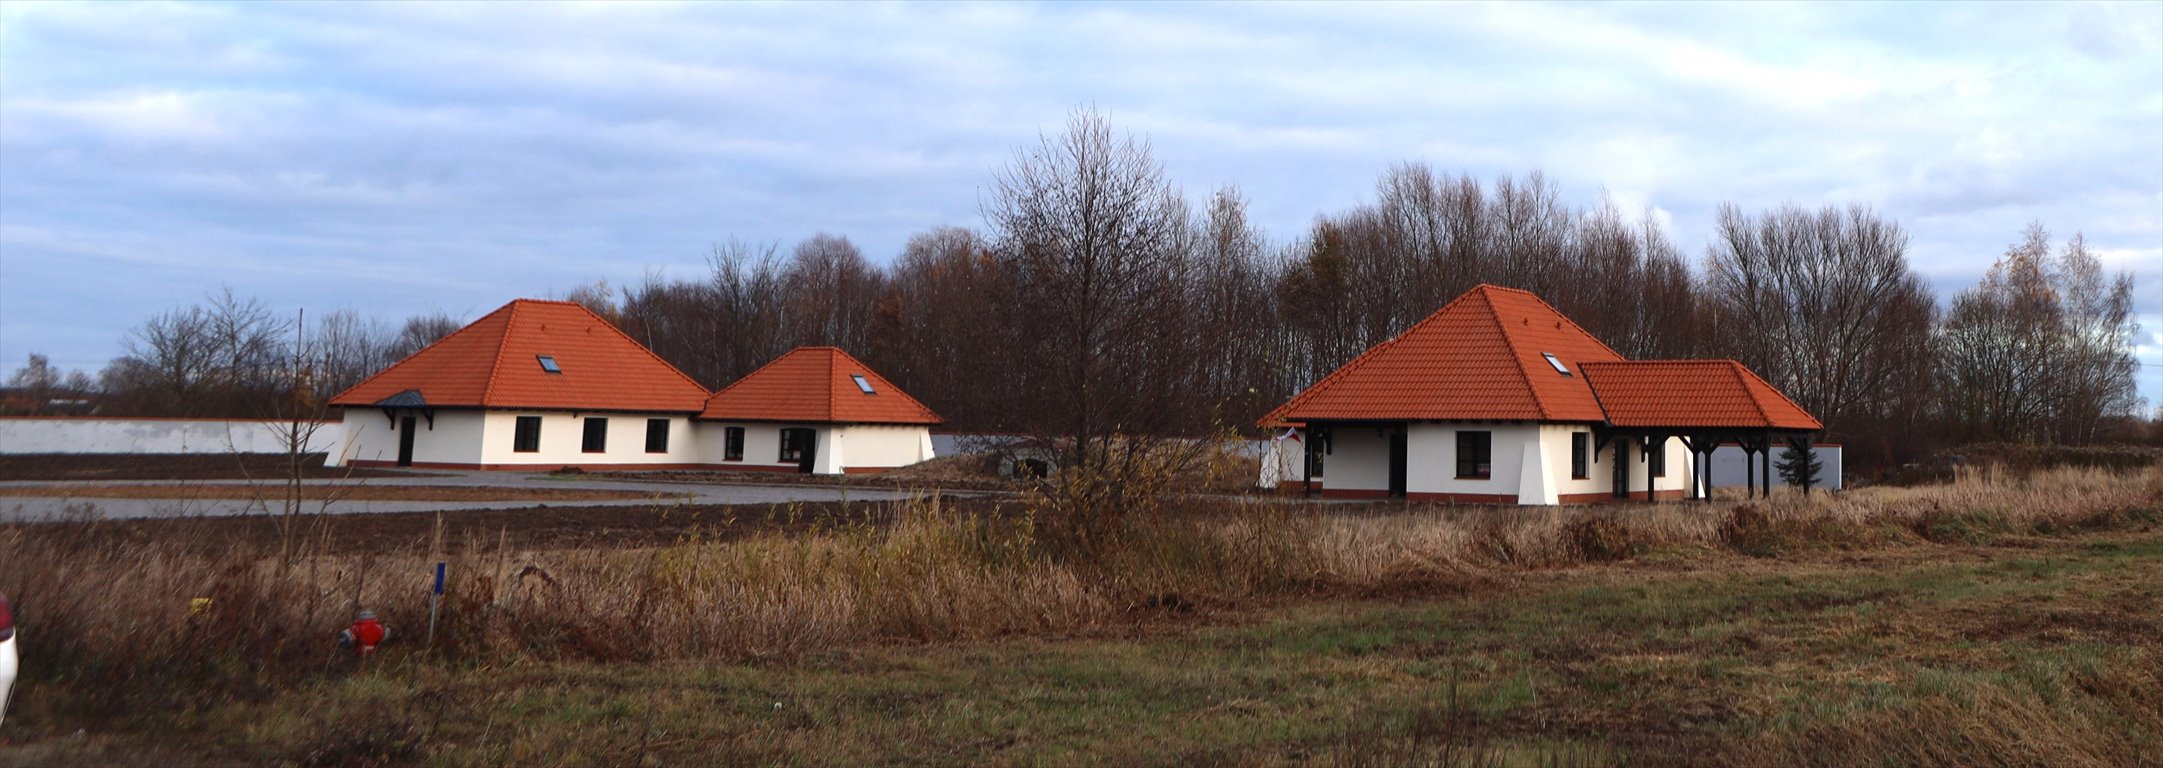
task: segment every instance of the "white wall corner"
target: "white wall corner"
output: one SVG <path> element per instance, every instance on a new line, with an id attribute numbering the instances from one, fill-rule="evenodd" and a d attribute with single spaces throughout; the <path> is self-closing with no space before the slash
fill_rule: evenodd
<path id="1" fill-rule="evenodd" d="M 1559 501 L 1557 488 L 1542 451 L 1542 433 L 1536 431 L 1529 439 L 1524 441 L 1520 469 L 1520 484 L 1518 499 L 1519 505 L 1556 505 Z"/>
<path id="2" fill-rule="evenodd" d="M 814 474 L 831 475 L 845 474 L 844 451 L 844 440 L 846 429 L 840 425 L 826 429 L 822 429 L 813 468 Z"/>

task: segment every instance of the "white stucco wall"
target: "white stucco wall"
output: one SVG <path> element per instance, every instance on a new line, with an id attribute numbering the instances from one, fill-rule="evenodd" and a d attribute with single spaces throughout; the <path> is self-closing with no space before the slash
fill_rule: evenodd
<path id="1" fill-rule="evenodd" d="M 759 468 L 770 467 L 795 467 L 796 463 L 779 461 L 780 431 L 784 428 L 811 426 L 789 424 L 699 421 L 697 425 L 697 448 L 701 462 L 722 469 L 733 467 Z M 726 431 L 727 427 L 739 427 L 745 430 L 744 448 L 741 461 L 724 461 Z M 823 455 L 828 437 L 822 432 L 819 437 L 819 449 Z"/>
<path id="2" fill-rule="evenodd" d="M 697 463 L 698 449 L 688 416 L 616 412 L 554 412 L 505 410 L 486 412 L 480 454 L 482 463 L 489 465 L 580 466 L 623 466 L 647 464 L 667 465 Z M 542 419 L 537 452 L 516 452 L 516 421 L 521 415 Z M 588 453 L 583 450 L 584 424 L 589 417 L 606 419 L 607 435 L 603 452 Z M 648 419 L 666 419 L 670 424 L 668 450 L 657 454 L 645 451 Z"/>
<path id="3" fill-rule="evenodd" d="M 1612 493 L 1612 471 L 1611 446 L 1608 452 L 1599 451 L 1597 446 L 1591 444 L 1591 427 L 1586 425 L 1547 424 L 1540 427 L 1541 453 L 1550 472 L 1558 497 L 1578 496 L 1597 493 Z M 1585 433 L 1591 455 L 1586 479 L 1571 478 L 1573 441 L 1571 435 Z"/>
<path id="4" fill-rule="evenodd" d="M 719 468 L 742 467 L 749 469 L 772 468 L 794 468 L 797 463 L 780 461 L 780 433 L 786 428 L 810 428 L 818 435 L 813 471 L 818 474 L 841 474 L 850 469 L 902 467 L 935 457 L 930 430 L 923 426 L 835 425 L 701 421 L 698 425 L 698 450 L 703 463 Z M 725 461 L 726 431 L 730 426 L 745 429 L 742 461 Z"/>
<path id="5" fill-rule="evenodd" d="M 98 454 L 177 454 L 284 453 L 286 449 L 278 432 L 286 423 L 256 420 L 175 419 L 131 419 L 88 417 L 66 418 L 0 418 L 0 453 L 11 454 L 93 453 Z M 310 439 L 307 452 L 327 452 L 338 442 L 344 429 L 341 422 L 324 423 Z"/>
<path id="6" fill-rule="evenodd" d="M 883 469 L 905 466 L 935 458 L 929 428 L 922 426 L 870 425 L 843 425 L 831 430 L 829 440 L 822 440 L 822 445 L 829 441 L 839 449 L 834 453 L 843 459 L 846 467 Z"/>
<path id="7" fill-rule="evenodd" d="M 400 437 L 396 426 L 406 414 L 416 416 L 416 426 L 413 462 L 421 463 L 474 465 L 481 454 L 484 424 L 482 414 L 474 411 L 437 411 L 433 424 L 417 411 L 399 411 L 394 413 L 396 419 L 387 417 L 380 408 L 348 408 L 343 419 L 345 441 L 326 463 L 335 466 L 347 461 L 396 463 Z"/>
<path id="8" fill-rule="evenodd" d="M 1518 496 L 1520 489 L 1520 471 L 1523 465 L 1525 443 L 1538 440 L 1539 426 L 1533 425 L 1444 424 L 1412 424 L 1408 431 L 1408 493 L 1443 493 Z M 1489 478 L 1457 478 L 1456 473 L 1457 451 L 1456 441 L 1459 431 L 1484 431 L 1491 434 Z"/>
<path id="9" fill-rule="evenodd" d="M 1278 488 L 1287 483 L 1298 483 L 1306 480 L 1306 435 L 1288 431 L 1280 431 L 1269 439 L 1259 441 L 1260 466 L 1256 487 L 1271 489 Z"/>
<path id="10" fill-rule="evenodd" d="M 1389 475 L 1389 445 L 1387 437 L 1372 427 L 1337 427 L 1330 431 L 1330 446 L 1324 458 L 1322 471 L 1325 477 L 1324 489 L 1364 491 L 1387 491 Z"/>
<path id="11" fill-rule="evenodd" d="M 1590 427 L 1576 425 L 1492 423 L 1411 423 L 1407 428 L 1407 494 L 1456 494 L 1509 497 L 1522 504 L 1547 504 L 1588 495 L 1611 496 L 1613 487 L 1613 443 L 1593 454 L 1586 479 L 1571 478 L 1572 432 L 1590 433 Z M 1333 452 L 1326 458 L 1324 489 L 1356 491 L 1388 491 L 1388 427 L 1338 427 L 1333 433 Z M 1490 472 L 1487 478 L 1459 478 L 1456 474 L 1456 434 L 1462 430 L 1490 432 Z M 1666 473 L 1654 481 L 1657 492 L 1685 491 L 1690 475 L 1690 454 L 1679 441 L 1670 439 L 1665 444 Z M 1631 442 L 1626 465 L 1631 493 L 1643 493 L 1647 460 L 1635 442 Z"/>
<path id="12" fill-rule="evenodd" d="M 499 411 L 437 411 L 432 430 L 425 417 L 419 420 L 413 460 L 417 464 L 485 465 L 491 467 L 694 465 L 727 468 L 795 470 L 796 463 L 779 460 L 781 429 L 797 427 L 814 429 L 818 437 L 815 472 L 834 475 L 852 468 L 895 468 L 934 457 L 929 428 L 868 425 L 827 425 L 696 421 L 688 416 L 611 412 Z M 339 428 L 353 437 L 342 451 L 350 460 L 396 463 L 399 435 L 380 409 L 351 409 Z M 521 415 L 541 418 L 539 450 L 527 453 L 515 452 L 516 422 Z M 583 450 L 585 419 L 606 417 L 608 433 L 604 452 L 588 453 Z M 668 450 L 658 453 L 646 452 L 647 421 L 664 417 L 670 422 Z M 745 429 L 742 461 L 724 461 L 727 427 Z"/>

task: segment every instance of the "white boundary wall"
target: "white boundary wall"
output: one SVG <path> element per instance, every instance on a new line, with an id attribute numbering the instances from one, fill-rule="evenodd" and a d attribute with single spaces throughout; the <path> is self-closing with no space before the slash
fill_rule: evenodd
<path id="1" fill-rule="evenodd" d="M 277 430 L 287 422 L 252 420 L 180 419 L 134 419 L 87 417 L 63 418 L 0 418 L 0 454 L 176 454 L 285 453 L 285 448 Z M 328 452 L 343 439 L 344 425 L 329 421 L 314 433 L 307 452 Z"/>
<path id="2" fill-rule="evenodd" d="M 1710 464 L 1714 488 L 1743 487 L 1756 481 L 1745 479 L 1746 455 L 1739 446 L 1730 444 L 1717 447 Z M 1813 445 L 1812 449 L 1820 462 L 1820 470 L 1813 479 L 1813 488 L 1839 490 L 1844 488 L 1842 447 L 1838 445 Z M 1776 486 L 1785 484 L 1778 470 L 1779 456 L 1786 447 L 1785 443 L 1776 442 L 1772 450 L 1771 482 Z"/>

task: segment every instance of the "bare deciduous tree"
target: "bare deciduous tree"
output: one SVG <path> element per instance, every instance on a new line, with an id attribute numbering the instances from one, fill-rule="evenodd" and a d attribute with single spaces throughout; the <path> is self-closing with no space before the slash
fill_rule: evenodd
<path id="1" fill-rule="evenodd" d="M 1012 331 L 999 385 L 1011 407 L 1032 415 L 1027 427 L 1063 455 L 1055 500 L 1069 513 L 1064 519 L 1082 525 L 1146 505 L 1167 480 L 1201 453 L 1184 449 L 1197 443 L 1158 442 L 1180 422 L 1182 410 L 1195 407 L 1188 287 L 1191 261 L 1181 244 L 1190 242 L 1188 209 L 1143 140 L 1116 135 L 1106 119 L 1090 109 L 1072 113 L 1064 133 L 1022 150 L 998 174 L 984 212 L 992 231 L 996 256 L 1015 293 L 999 315 Z"/>
<path id="2" fill-rule="evenodd" d="M 875 299 L 883 288 L 884 275 L 867 261 L 859 249 L 845 237 L 821 233 L 797 245 L 783 278 L 788 293 L 786 321 L 792 346 L 813 345 L 837 346 L 852 354 L 864 354 L 869 348 L 875 321 Z"/>
<path id="3" fill-rule="evenodd" d="M 2091 442 L 2106 418 L 2135 416 L 2141 406 L 2133 382 L 2135 364 L 2129 349 L 2139 328 L 2132 320 L 2130 275 L 2108 276 L 2077 234 L 2053 260 L 2047 230 L 2034 222 L 1992 267 L 1980 284 L 1956 296 L 1936 337 L 1942 365 L 1942 407 L 1961 438 L 1973 440 L 2053 440 L 2072 443 Z"/>
<path id="4" fill-rule="evenodd" d="M 396 339 L 383 323 L 347 308 L 323 314 L 316 324 L 313 342 L 313 383 L 316 389 L 334 395 L 356 384 L 398 360 L 393 354 Z"/>
<path id="5" fill-rule="evenodd" d="M 463 326 L 459 319 L 441 311 L 410 317 L 404 321 L 395 339 L 385 354 L 393 361 L 402 359 L 448 336 Z"/>
<path id="6" fill-rule="evenodd" d="M 1936 308 L 1928 290 L 1906 263 L 1907 234 L 1899 225 L 1864 207 L 1828 207 L 1812 212 L 1791 205 L 1755 217 L 1725 205 L 1706 262 L 1709 297 L 1722 315 L 1720 343 L 1840 434 L 1914 408 L 1911 398 L 1929 388 L 1929 335 Z"/>

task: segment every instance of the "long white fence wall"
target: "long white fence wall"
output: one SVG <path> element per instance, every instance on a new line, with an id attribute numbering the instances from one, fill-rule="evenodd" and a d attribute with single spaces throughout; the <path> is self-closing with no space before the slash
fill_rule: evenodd
<path id="1" fill-rule="evenodd" d="M 1715 452 L 1710 463 L 1714 488 L 1743 487 L 1757 480 L 1745 478 L 1746 454 L 1738 445 L 1722 445 Z M 1813 478 L 1814 488 L 1844 489 L 1842 454 L 1842 447 L 1838 445 L 1813 445 L 1812 449 L 1820 463 L 1819 471 Z M 1776 487 L 1785 483 L 1778 470 L 1781 453 L 1785 450 L 1785 444 L 1776 442 L 1772 450 L 1771 481 Z"/>
<path id="2" fill-rule="evenodd" d="M 194 419 L 137 419 L 78 417 L 74 418 L 0 418 L 0 454 L 177 454 L 284 453 L 286 449 L 280 434 L 290 423 L 273 421 Z M 337 422 L 324 422 L 312 435 L 306 452 L 328 452 L 343 441 L 344 426 Z"/>

